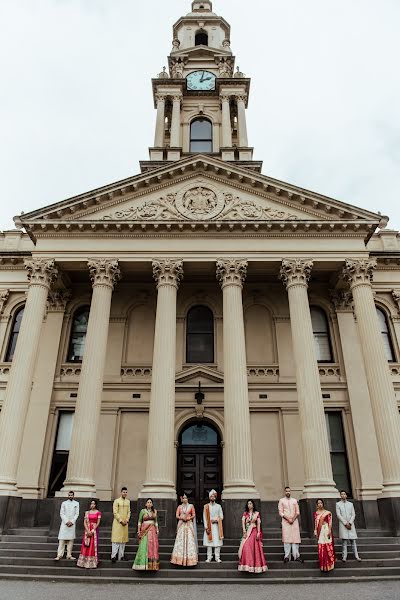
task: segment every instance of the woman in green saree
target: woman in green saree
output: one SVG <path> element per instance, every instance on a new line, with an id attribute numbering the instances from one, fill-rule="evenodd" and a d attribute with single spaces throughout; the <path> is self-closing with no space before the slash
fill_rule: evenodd
<path id="1" fill-rule="evenodd" d="M 134 570 L 159 571 L 159 546 L 158 537 L 159 531 L 157 519 L 157 512 L 154 507 L 152 499 L 148 498 L 146 502 L 145 508 L 140 511 L 138 521 L 138 533 L 139 545 L 133 566 Z"/>

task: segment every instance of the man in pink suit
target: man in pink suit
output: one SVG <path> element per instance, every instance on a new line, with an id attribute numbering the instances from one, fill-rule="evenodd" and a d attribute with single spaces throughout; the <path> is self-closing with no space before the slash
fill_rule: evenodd
<path id="1" fill-rule="evenodd" d="M 291 492 L 290 487 L 285 487 L 285 496 L 280 499 L 278 506 L 279 514 L 282 519 L 282 539 L 284 546 L 284 562 L 289 562 L 291 553 L 295 561 L 303 562 L 299 552 L 299 547 L 301 543 L 299 522 L 298 518 L 300 513 L 297 500 L 291 497 Z"/>

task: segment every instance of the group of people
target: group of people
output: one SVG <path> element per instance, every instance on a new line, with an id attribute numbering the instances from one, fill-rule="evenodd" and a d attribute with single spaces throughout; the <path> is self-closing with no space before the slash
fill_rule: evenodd
<path id="1" fill-rule="evenodd" d="M 262 573 L 268 569 L 263 548 L 263 538 L 260 514 L 253 500 L 247 500 L 242 518 L 242 534 L 238 554 L 238 570 L 251 573 Z M 176 512 L 177 531 L 170 563 L 185 567 L 192 567 L 198 565 L 198 545 L 195 507 L 189 502 L 188 496 L 184 492 Z M 157 515 L 153 502 L 149 497 L 139 514 L 137 526 L 138 547 L 132 569 L 142 571 L 158 571 L 160 567 L 159 556 L 159 529 Z M 282 522 L 282 538 L 284 549 L 284 562 L 295 561 L 304 562 L 300 554 L 301 541 L 299 519 L 300 514 L 298 502 L 292 497 L 290 488 L 286 487 L 284 497 L 279 500 L 278 509 Z M 203 544 L 207 549 L 206 563 L 211 563 L 214 555 L 216 563 L 221 563 L 221 549 L 224 537 L 222 507 L 217 502 L 217 492 L 211 489 L 208 503 L 204 506 L 203 515 L 204 530 Z M 326 510 L 322 499 L 317 499 L 314 517 L 314 534 L 317 540 L 319 565 L 322 572 L 328 572 L 334 569 L 336 560 L 332 527 L 332 513 Z M 113 502 L 113 513 L 111 561 L 126 560 L 125 547 L 129 540 L 129 524 L 131 512 L 127 488 L 123 486 L 120 497 Z M 98 509 L 97 500 L 92 500 L 84 518 L 84 532 L 77 567 L 89 569 L 97 568 L 99 564 L 98 542 L 101 513 Z M 71 555 L 76 534 L 76 522 L 79 516 L 79 504 L 74 498 L 74 492 L 70 491 L 67 500 L 62 503 L 60 511 L 61 523 L 59 534 L 59 545 L 56 560 L 61 560 L 67 547 L 67 560 L 77 560 Z M 343 489 L 340 493 L 340 500 L 336 505 L 336 514 L 339 521 L 339 535 L 342 540 L 342 561 L 347 561 L 348 545 L 350 541 L 356 560 L 360 560 L 356 546 L 357 533 L 354 525 L 355 517 L 354 505 L 347 500 L 347 494 Z"/>

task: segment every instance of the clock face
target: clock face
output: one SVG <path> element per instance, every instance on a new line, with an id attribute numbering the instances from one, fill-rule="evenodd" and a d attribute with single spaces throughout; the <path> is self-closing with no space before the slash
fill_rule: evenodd
<path id="1" fill-rule="evenodd" d="M 187 89 L 197 91 L 207 91 L 215 89 L 215 81 L 216 77 L 213 73 L 206 71 L 194 71 L 187 76 Z"/>

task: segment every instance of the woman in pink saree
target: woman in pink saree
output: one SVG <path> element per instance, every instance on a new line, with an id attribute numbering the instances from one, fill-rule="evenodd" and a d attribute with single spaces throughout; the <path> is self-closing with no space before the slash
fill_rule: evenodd
<path id="1" fill-rule="evenodd" d="M 139 545 L 133 566 L 132 567 L 134 570 L 159 571 L 159 546 L 158 537 L 159 531 L 157 519 L 157 512 L 154 507 L 152 499 L 148 498 L 146 502 L 145 508 L 140 511 L 138 522 L 138 532 Z"/>
<path id="2" fill-rule="evenodd" d="M 322 499 L 318 499 L 316 503 L 317 509 L 314 515 L 314 534 L 318 541 L 318 554 L 320 569 L 323 572 L 328 572 L 334 569 L 336 559 L 335 555 L 334 542 L 332 531 L 332 513 L 324 508 L 324 503 Z"/>
<path id="3" fill-rule="evenodd" d="M 268 568 L 266 562 L 263 549 L 261 523 L 260 513 L 256 509 L 255 504 L 253 500 L 247 500 L 246 507 L 242 519 L 242 523 L 243 537 L 239 549 L 239 561 L 238 570 L 253 573 L 260 573 L 265 572 Z"/>

